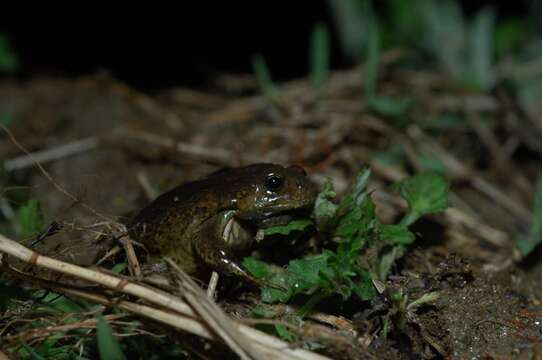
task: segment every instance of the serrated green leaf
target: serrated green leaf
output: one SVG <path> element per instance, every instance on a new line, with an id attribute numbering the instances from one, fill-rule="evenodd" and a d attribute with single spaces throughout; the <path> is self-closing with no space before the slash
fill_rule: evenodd
<path id="1" fill-rule="evenodd" d="M 381 225 L 380 229 L 381 233 L 381 238 L 387 241 L 392 244 L 397 245 L 407 245 L 412 243 L 415 239 L 415 235 L 409 231 L 407 227 L 400 225 Z"/>
<path id="2" fill-rule="evenodd" d="M 275 226 L 268 228 L 264 229 L 264 235 L 266 236 L 278 234 L 283 235 L 287 235 L 294 231 L 303 231 L 314 223 L 309 219 L 297 219 L 299 220 L 294 220 L 285 225 Z"/>
<path id="3" fill-rule="evenodd" d="M 400 224 L 405 226 L 409 226 L 422 216 L 428 214 L 436 213 L 444 211 L 448 205 L 448 182 L 441 176 L 434 174 L 419 174 L 400 181 L 396 186 L 400 194 L 408 202 L 408 209 L 407 213 Z"/>
<path id="4" fill-rule="evenodd" d="M 284 303 L 290 300 L 293 294 L 293 290 L 287 274 L 285 271 L 282 271 L 271 274 L 267 279 L 270 283 L 280 286 L 282 288 L 288 290 L 283 290 L 275 288 L 271 288 L 265 287 L 261 289 L 261 298 L 263 302 L 268 303 L 280 302 Z"/>
<path id="5" fill-rule="evenodd" d="M 110 326 L 103 317 L 99 315 L 97 325 L 97 340 L 98 348 L 100 359 L 105 360 L 124 360 L 125 357 L 121 349 L 118 341 L 114 335 Z"/>
<path id="6" fill-rule="evenodd" d="M 290 261 L 288 267 L 288 271 L 294 283 L 292 284 L 296 289 L 296 293 L 312 287 L 319 285 L 320 281 L 320 277 L 319 274 L 322 269 L 326 267 L 329 257 L 328 253 L 324 253 L 317 256 L 310 256 L 302 259 Z"/>
<path id="7" fill-rule="evenodd" d="M 40 205 L 39 201 L 36 199 L 31 199 L 24 205 L 20 208 L 18 212 L 18 216 L 19 222 L 21 226 L 21 235 L 24 236 L 34 235 L 44 230 L 45 226 L 44 217 Z"/>

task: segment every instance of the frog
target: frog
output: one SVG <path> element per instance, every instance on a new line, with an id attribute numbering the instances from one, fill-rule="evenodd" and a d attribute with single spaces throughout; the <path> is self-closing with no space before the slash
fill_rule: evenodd
<path id="1" fill-rule="evenodd" d="M 298 166 L 285 166 L 269 163 L 259 163 L 246 166 L 222 169 L 201 179 L 183 184 L 161 195 L 137 213 L 128 227 L 130 237 L 144 245 L 152 259 L 157 260 L 168 256 L 187 273 L 195 277 L 200 277 L 211 269 L 227 275 L 239 277 L 262 287 L 265 282 L 252 276 L 242 264 L 239 259 L 253 249 L 257 231 L 272 226 L 285 224 L 297 216 L 310 211 L 313 206 L 317 193 L 317 187 L 309 178 L 304 169 Z"/>

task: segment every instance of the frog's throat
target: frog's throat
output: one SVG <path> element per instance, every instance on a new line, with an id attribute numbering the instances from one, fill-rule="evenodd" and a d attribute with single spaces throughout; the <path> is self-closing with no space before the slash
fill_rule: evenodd
<path id="1" fill-rule="evenodd" d="M 250 248 L 254 238 L 254 233 L 242 225 L 235 217 L 235 211 L 229 211 L 222 214 L 220 229 L 220 236 L 230 249 L 236 251 L 243 252 Z"/>

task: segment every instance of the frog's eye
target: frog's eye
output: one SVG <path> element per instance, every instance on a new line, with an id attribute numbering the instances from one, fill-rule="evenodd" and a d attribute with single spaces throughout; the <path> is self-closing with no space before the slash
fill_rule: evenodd
<path id="1" fill-rule="evenodd" d="M 278 190 L 279 190 L 283 183 L 284 182 L 282 177 L 276 174 L 270 174 L 267 179 L 267 189 L 274 192 Z"/>

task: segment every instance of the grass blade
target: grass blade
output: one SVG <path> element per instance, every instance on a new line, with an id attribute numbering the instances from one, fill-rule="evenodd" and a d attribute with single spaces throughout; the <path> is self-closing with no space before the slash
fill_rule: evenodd
<path id="1" fill-rule="evenodd" d="M 104 318 L 101 316 L 99 316 L 97 326 L 97 340 L 100 359 L 105 360 L 124 360 L 125 357 L 116 338 L 114 336 L 111 328 Z"/>
<path id="2" fill-rule="evenodd" d="M 313 30 L 311 42 L 310 73 L 311 81 L 313 85 L 317 90 L 322 91 L 326 85 L 329 74 L 330 60 L 330 54 L 329 33 L 327 27 L 323 24 L 316 24 Z"/>

